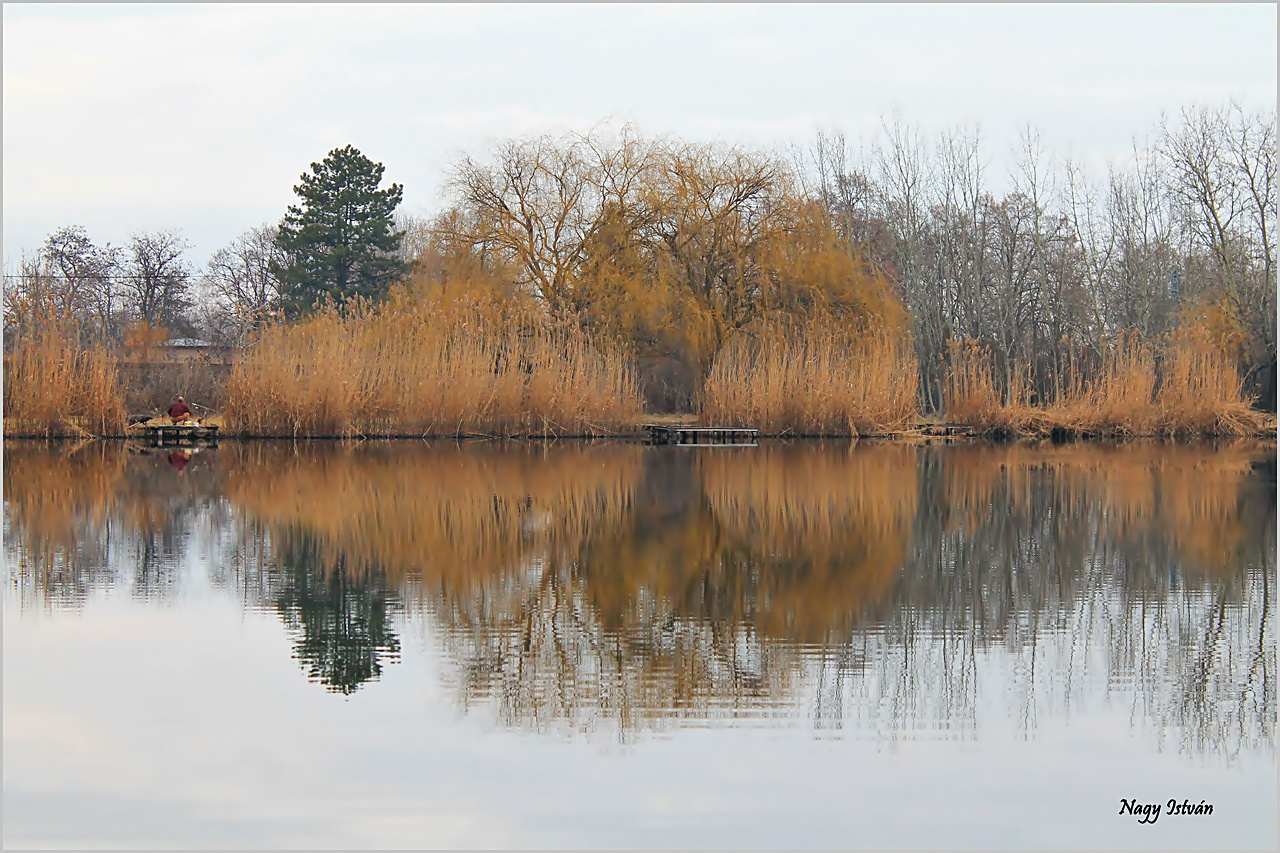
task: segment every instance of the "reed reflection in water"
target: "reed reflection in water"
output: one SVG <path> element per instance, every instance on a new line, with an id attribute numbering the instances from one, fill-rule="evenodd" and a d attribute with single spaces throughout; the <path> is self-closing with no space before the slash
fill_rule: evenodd
<path id="1" fill-rule="evenodd" d="M 77 444 L 6 441 L 3 454 L 5 549 L 10 582 L 26 605 L 76 609 L 97 592 L 125 587 L 140 600 L 172 597 L 181 581 L 179 568 L 195 537 L 229 521 L 222 504 L 222 471 L 213 452 L 147 449 L 124 443 L 91 441 Z"/>
<path id="2" fill-rule="evenodd" d="M 567 733 L 605 730 L 625 740 L 642 730 L 803 717 L 824 731 L 848 729 L 889 737 L 972 737 L 983 700 L 996 695 L 1029 736 L 1042 715 L 1068 715 L 1103 698 L 1130 703 L 1133 723 L 1150 728 L 1159 746 L 1231 756 L 1242 750 L 1275 750 L 1275 451 L 1239 444 L 1218 448 L 1155 444 L 928 448 L 809 443 L 742 449 L 647 448 L 628 444 L 230 444 L 196 457 L 178 473 L 167 458 L 113 446 L 5 448 L 6 547 L 11 580 L 29 605 L 82 606 L 94 590 L 127 583 L 137 596 L 164 598 L 184 549 L 206 547 L 214 581 L 252 606 L 280 613 L 307 676 L 336 692 L 351 693 L 397 660 L 405 620 L 427 619 L 449 664 L 449 686 L 464 709 L 492 708 L 503 725 Z"/>

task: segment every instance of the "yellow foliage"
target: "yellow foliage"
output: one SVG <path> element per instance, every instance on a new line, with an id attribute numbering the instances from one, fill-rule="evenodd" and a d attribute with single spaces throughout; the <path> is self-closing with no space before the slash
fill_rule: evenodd
<path id="1" fill-rule="evenodd" d="M 481 255 L 487 268 L 511 276 L 523 293 L 556 314 L 573 313 L 594 332 L 628 344 L 638 359 L 676 358 L 701 380 L 724 343 L 739 329 L 775 313 L 804 318 L 832 316 L 842 322 L 874 320 L 895 334 L 907 327 L 907 314 L 888 286 L 842 238 L 822 206 L 806 202 L 793 172 L 778 158 L 733 147 L 641 138 L 627 126 L 615 141 L 596 136 L 543 137 L 500 145 L 493 163 L 482 165 L 465 157 L 455 170 L 456 207 L 438 220 L 435 238 L 443 254 Z"/>
<path id="2" fill-rule="evenodd" d="M 910 323 L 906 308 L 894 294 L 890 282 L 876 270 L 839 235 L 826 210 L 814 203 L 800 203 L 788 209 L 786 226 L 769 233 L 763 241 L 760 256 L 761 278 L 761 312 L 767 314 L 783 313 L 803 317 L 832 316 L 845 322 L 865 325 L 874 321 L 878 326 L 895 335 L 905 332 Z"/>

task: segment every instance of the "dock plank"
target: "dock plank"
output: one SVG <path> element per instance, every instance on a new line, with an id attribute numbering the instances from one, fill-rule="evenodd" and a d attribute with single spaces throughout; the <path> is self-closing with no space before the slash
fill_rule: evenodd
<path id="1" fill-rule="evenodd" d="M 184 424 L 151 424 L 143 427 L 143 435 L 159 444 L 201 441 L 216 441 L 219 431 L 218 425 Z"/>
<path id="2" fill-rule="evenodd" d="M 682 446 L 757 446 L 758 429 L 752 428 L 730 427 L 697 427 L 657 424 L 645 424 L 646 442 L 653 444 L 666 444 Z"/>

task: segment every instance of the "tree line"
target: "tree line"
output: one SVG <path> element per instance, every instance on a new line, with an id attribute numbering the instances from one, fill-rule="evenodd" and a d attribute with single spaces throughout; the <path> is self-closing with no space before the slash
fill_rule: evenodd
<path id="1" fill-rule="evenodd" d="M 451 168 L 444 211 L 427 219 L 397 213 L 402 187 L 380 188 L 384 168 L 350 146 L 330 152 L 294 188 L 300 200 L 279 221 L 250 229 L 216 252 L 200 270 L 184 258 L 190 247 L 176 231 L 135 234 L 124 247 L 96 246 L 82 227 L 60 228 L 5 281 L 6 332 L 30 323 L 34 306 L 51 305 L 81 320 L 82 335 L 115 346 L 137 325 L 239 345 L 266 321 L 302 317 L 321 304 L 378 301 L 395 285 L 434 299 L 485 297 L 516 300 L 626 346 L 635 358 L 652 406 L 687 408 L 725 342 L 770 320 L 824 319 L 911 336 L 919 365 L 922 408 L 939 410 L 952 347 L 965 339 L 985 346 L 1005 393 L 1023 383 L 1039 401 L 1052 402 L 1074 378 L 1101 363 L 1109 343 L 1125 333 L 1153 341 L 1184 322 L 1201 322 L 1233 357 L 1261 404 L 1275 408 L 1276 329 L 1276 113 L 1251 114 L 1232 105 L 1190 108 L 1160 124 L 1127 164 L 1112 163 L 1104 176 L 1093 175 L 1079 162 L 1047 153 L 1035 131 L 1024 132 L 1011 175 L 993 175 L 979 131 L 959 127 L 930 139 L 896 117 L 886 122 L 878 140 L 858 149 L 831 133 L 787 154 L 643 135 L 631 127 L 502 142 L 484 157 L 462 156 Z"/>
<path id="2" fill-rule="evenodd" d="M 185 258 L 192 245 L 176 230 L 134 233 L 125 246 L 96 245 L 82 226 L 66 226 L 49 235 L 38 250 L 21 258 L 17 274 L 5 276 L 4 304 L 6 339 L 49 316 L 74 319 L 84 342 L 119 346 L 133 329 L 159 329 L 176 336 L 201 337 L 223 344 L 242 345 L 246 334 L 276 315 L 296 317 L 327 297 L 341 301 L 355 297 L 380 298 L 411 266 L 400 250 L 401 232 L 393 229 L 391 218 L 403 191 L 398 184 L 379 191 L 383 168 L 349 146 L 332 151 L 321 163 L 313 163 L 295 190 L 304 206 L 290 206 L 280 222 L 249 229 L 213 254 L 202 270 Z"/>
<path id="3" fill-rule="evenodd" d="M 1131 332 L 1148 341 L 1193 318 L 1210 326 L 1218 343 L 1234 356 L 1249 388 L 1274 410 L 1276 355 L 1276 112 L 1254 115 L 1232 105 L 1184 110 L 1177 120 L 1164 120 L 1127 164 L 1111 164 L 1105 177 L 1092 176 L 1080 162 L 1047 154 L 1037 133 L 1026 131 L 1006 193 L 992 193 L 979 133 L 961 129 L 927 140 L 899 121 L 887 126 L 882 143 L 854 155 L 840 136 L 820 136 L 813 150 L 814 191 L 851 241 L 864 247 L 895 282 L 912 316 L 925 407 L 938 408 L 950 341 L 973 338 L 990 348 L 1008 389 L 1017 370 L 1029 371 L 1032 390 L 1044 400 L 1056 400 L 1072 366 L 1100 358 L 1108 340 Z"/>

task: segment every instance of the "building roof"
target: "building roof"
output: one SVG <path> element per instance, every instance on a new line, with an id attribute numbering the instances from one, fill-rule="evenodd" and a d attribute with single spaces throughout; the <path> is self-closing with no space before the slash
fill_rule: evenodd
<path id="1" fill-rule="evenodd" d="M 158 346 L 189 348 L 196 348 L 213 346 L 213 344 L 204 340 L 193 338 L 174 338 L 159 343 Z"/>

